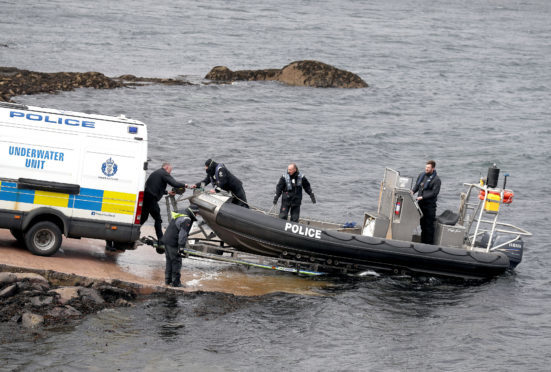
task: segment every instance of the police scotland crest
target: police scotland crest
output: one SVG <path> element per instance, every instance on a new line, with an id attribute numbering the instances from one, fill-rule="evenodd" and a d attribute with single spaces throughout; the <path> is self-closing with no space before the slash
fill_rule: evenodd
<path id="1" fill-rule="evenodd" d="M 110 177 L 114 176 L 118 170 L 118 166 L 117 165 L 112 158 L 108 158 L 102 165 L 102 171 L 105 176 Z"/>

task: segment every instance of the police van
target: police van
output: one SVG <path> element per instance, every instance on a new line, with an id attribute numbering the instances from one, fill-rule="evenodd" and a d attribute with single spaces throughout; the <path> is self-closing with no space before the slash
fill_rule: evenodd
<path id="1" fill-rule="evenodd" d="M 94 238 L 112 241 L 120 248 L 131 248 L 140 235 L 140 219 L 147 165 L 147 129 L 144 123 L 126 118 L 95 115 L 5 103 L 0 104 L 0 228 L 10 229 L 11 233 L 34 254 L 44 256 L 54 255 L 61 245 L 62 235 L 71 238 Z"/>

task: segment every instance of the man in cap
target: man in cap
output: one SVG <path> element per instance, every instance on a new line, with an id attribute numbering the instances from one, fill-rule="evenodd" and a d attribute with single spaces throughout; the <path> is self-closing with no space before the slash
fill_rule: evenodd
<path id="1" fill-rule="evenodd" d="M 310 196 L 312 203 L 316 203 L 315 195 L 313 193 L 309 182 L 303 174 L 299 172 L 295 163 L 290 163 L 286 172 L 280 179 L 276 187 L 276 193 L 273 202 L 275 207 L 279 198 L 283 193 L 279 217 L 279 218 L 287 220 L 290 211 L 290 220 L 293 222 L 298 222 L 300 213 L 300 207 L 302 199 L 302 189 L 307 192 Z"/>
<path id="2" fill-rule="evenodd" d="M 224 164 L 216 162 L 209 158 L 205 163 L 205 170 L 207 174 L 204 180 L 191 186 L 193 188 L 200 187 L 203 183 L 206 187 L 210 182 L 214 187 L 230 192 L 233 196 L 232 203 L 248 208 L 248 206 L 245 192 L 241 181 L 236 177 L 226 168 Z"/>
<path id="3" fill-rule="evenodd" d="M 185 248 L 189 232 L 193 223 L 197 220 L 196 215 L 198 209 L 196 205 L 191 204 L 188 208 L 176 212 L 172 212 L 172 219 L 162 239 L 165 246 L 165 255 L 166 259 L 165 274 L 165 284 L 175 287 L 182 287 L 181 278 L 182 257 L 179 252 Z"/>

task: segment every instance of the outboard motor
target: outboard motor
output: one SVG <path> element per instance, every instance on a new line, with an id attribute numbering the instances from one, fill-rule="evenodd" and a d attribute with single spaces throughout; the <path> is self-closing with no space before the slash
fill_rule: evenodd
<path id="1" fill-rule="evenodd" d="M 520 236 L 518 239 L 514 241 L 504 245 L 496 250 L 502 252 L 508 256 L 510 263 L 511 268 L 515 268 L 522 260 L 524 246 L 524 242 Z M 510 236 L 502 235 L 496 233 L 490 247 L 495 247 L 500 245 L 512 239 Z M 488 242 L 490 238 L 489 232 L 485 232 L 479 241 L 478 240 L 476 246 L 485 248 L 488 246 Z"/>

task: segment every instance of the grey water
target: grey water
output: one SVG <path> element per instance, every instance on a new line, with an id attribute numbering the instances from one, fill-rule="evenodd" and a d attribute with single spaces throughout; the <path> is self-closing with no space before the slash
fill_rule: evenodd
<path id="1" fill-rule="evenodd" d="M 148 123 L 151 171 L 167 159 L 175 165 L 174 176 L 186 182 L 198 182 L 204 175 L 203 163 L 208 157 L 221 161 L 242 180 L 250 203 L 268 210 L 277 181 L 289 162 L 296 162 L 311 183 L 319 203 L 304 202 L 301 214 L 336 222 L 363 221 L 363 212 L 376 209 L 380 181 L 386 166 L 415 177 L 428 159 L 435 159 L 442 184 L 438 210 L 457 209 L 463 182 L 476 182 L 494 162 L 509 176 L 507 184 L 515 193 L 514 202 L 503 211 L 503 221 L 524 227 L 535 235 L 527 239 L 524 259 L 515 272 L 478 285 L 452 284 L 433 279 L 423 281 L 382 276 L 355 280 L 336 279 L 316 296 L 278 293 L 253 298 L 204 293 L 146 299 L 133 308 L 105 311 L 79 323 L 50 331 L 37 339 L 23 334 L 0 346 L 0 370 L 174 370 L 277 370 L 295 368 L 317 370 L 547 371 L 551 357 L 550 203 L 551 119 L 551 2 L 543 0 L 461 1 L 382 0 L 368 1 L 164 1 L 4 1 L 0 1 L 0 65 L 39 71 L 98 71 L 110 76 L 178 77 L 197 82 L 213 67 L 221 64 L 233 69 L 279 68 L 295 60 L 314 59 L 359 74 L 371 87 L 357 90 L 290 87 L 272 82 L 241 82 L 229 85 L 166 86 L 158 85 L 110 90 L 79 89 L 71 92 L 15 97 L 17 103 L 111 115 L 122 114 Z"/>

